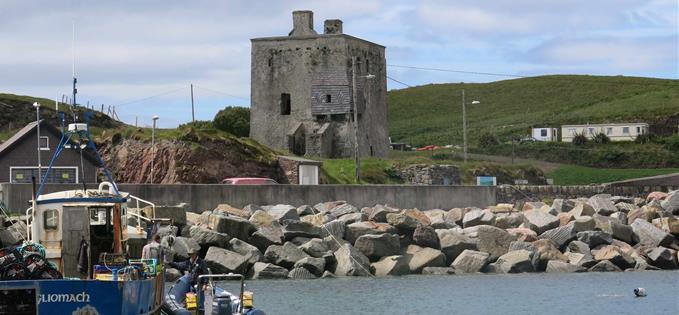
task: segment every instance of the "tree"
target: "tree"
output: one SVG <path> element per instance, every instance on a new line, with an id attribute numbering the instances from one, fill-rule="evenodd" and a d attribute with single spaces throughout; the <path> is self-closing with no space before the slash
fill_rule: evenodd
<path id="1" fill-rule="evenodd" d="M 246 137 L 249 135 L 250 127 L 250 112 L 249 108 L 241 107 L 235 107 L 229 106 L 218 112 L 214 119 L 213 124 L 216 129 L 222 130 L 233 134 L 240 137 Z"/>

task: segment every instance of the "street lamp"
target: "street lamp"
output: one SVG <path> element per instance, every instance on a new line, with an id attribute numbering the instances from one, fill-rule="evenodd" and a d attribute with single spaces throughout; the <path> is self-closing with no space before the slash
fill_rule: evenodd
<path id="1" fill-rule="evenodd" d="M 468 158 L 468 154 L 467 133 L 466 108 L 465 97 L 465 93 L 463 88 L 462 93 L 462 105 L 463 127 L 463 142 L 464 162 L 466 163 Z M 480 104 L 480 101 L 475 100 L 470 103 L 474 105 Z"/>
<path id="2" fill-rule="evenodd" d="M 160 118 L 156 115 L 155 114 L 152 118 L 153 123 L 152 128 L 152 149 L 153 151 L 151 165 L 151 169 L 150 180 L 151 184 L 153 184 L 154 164 L 156 156 L 155 141 L 155 132 L 157 120 Z"/>
<path id="3" fill-rule="evenodd" d="M 357 100 L 357 79 L 362 78 L 368 80 L 375 78 L 375 75 L 369 74 L 362 76 L 357 76 L 357 59 L 354 55 L 352 58 L 352 101 L 353 105 L 354 127 L 354 145 L 355 167 L 355 178 L 357 185 L 360 181 L 360 159 L 359 155 L 358 132 L 358 123 Z M 369 100 L 369 96 L 367 99 Z"/>
<path id="4" fill-rule="evenodd" d="M 34 102 L 33 105 L 35 107 L 36 111 L 37 136 L 37 142 L 38 164 L 38 181 L 41 185 L 42 184 L 41 159 L 40 128 L 40 115 L 39 113 L 40 105 L 38 102 Z"/>

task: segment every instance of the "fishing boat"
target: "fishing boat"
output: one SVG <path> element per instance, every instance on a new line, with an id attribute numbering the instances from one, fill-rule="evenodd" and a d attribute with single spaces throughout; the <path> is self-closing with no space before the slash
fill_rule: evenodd
<path id="1" fill-rule="evenodd" d="M 154 223 L 155 205 L 119 190 L 98 153 L 87 127 L 92 113 L 85 113 L 85 123 L 74 122 L 67 125 L 65 112 L 58 112 L 62 130 L 62 138 L 45 172 L 42 171 L 38 189 L 33 177 L 32 207 L 26 210 L 27 226 L 27 237 L 21 245 L 2 249 L 0 255 L 0 315 L 66 314 L 81 315 L 108 314 L 150 314 L 159 312 L 164 294 L 162 263 L 154 260 L 127 259 L 126 248 L 135 241 L 145 242 L 149 233 L 138 224 L 143 220 Z M 67 149 L 73 149 L 96 158 L 106 179 L 95 188 L 89 190 L 84 183 L 82 189 L 45 193 L 45 182 L 61 152 Z M 142 205 L 151 209 L 149 218 L 142 216 L 139 210 Z M 128 226 L 128 217 L 136 217 L 138 223 L 134 226 Z M 131 209 L 128 204 L 137 205 Z"/>

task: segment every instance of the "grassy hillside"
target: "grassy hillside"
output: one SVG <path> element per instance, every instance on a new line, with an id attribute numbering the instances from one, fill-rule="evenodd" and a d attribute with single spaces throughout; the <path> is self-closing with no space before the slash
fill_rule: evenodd
<path id="1" fill-rule="evenodd" d="M 649 169 L 615 169 L 593 168 L 578 166 L 572 166 L 564 166 L 546 175 L 550 178 L 553 178 L 556 185 L 585 185 L 597 183 L 607 183 L 630 179 L 675 173 L 679 173 L 679 168 Z"/>
<path id="2" fill-rule="evenodd" d="M 419 146 L 430 144 L 462 144 L 461 92 L 464 88 L 467 105 L 476 99 L 482 103 L 467 106 L 468 130 L 472 142 L 481 132 L 492 132 L 503 138 L 513 135 L 528 135 L 530 126 L 559 126 L 563 124 L 573 124 L 638 121 L 651 122 L 662 120 L 668 116 L 679 113 L 679 80 L 654 79 L 650 78 L 561 75 L 555 75 L 478 84 L 433 84 L 392 91 L 388 93 L 391 140 Z"/>

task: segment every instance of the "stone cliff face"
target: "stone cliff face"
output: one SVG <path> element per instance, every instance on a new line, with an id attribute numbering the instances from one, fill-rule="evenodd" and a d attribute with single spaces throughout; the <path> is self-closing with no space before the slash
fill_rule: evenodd
<path id="1" fill-rule="evenodd" d="M 230 177 L 268 177 L 278 180 L 278 169 L 276 160 L 269 157 L 270 152 L 258 152 L 259 148 L 247 145 L 236 139 L 224 139 L 202 140 L 198 142 L 193 142 L 178 140 L 161 140 L 156 143 L 153 175 L 151 179 L 151 162 L 154 158 L 154 151 L 149 141 L 126 139 L 118 143 L 108 141 L 100 146 L 100 152 L 104 161 L 111 171 L 116 181 L 122 183 L 160 183 L 164 184 L 181 183 L 219 183 L 222 179 Z"/>

